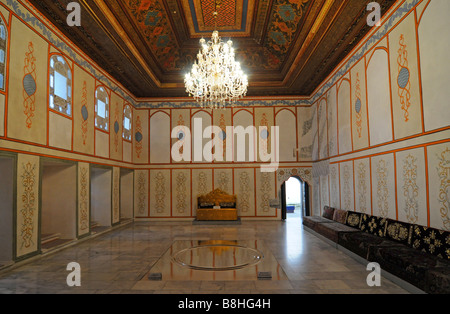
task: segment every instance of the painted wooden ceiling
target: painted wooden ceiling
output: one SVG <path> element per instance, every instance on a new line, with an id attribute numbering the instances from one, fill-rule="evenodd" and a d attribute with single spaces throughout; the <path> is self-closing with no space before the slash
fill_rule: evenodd
<path id="1" fill-rule="evenodd" d="M 31 0 L 30 2 L 72 41 L 100 66 L 138 98 L 187 97 L 183 82 L 184 76 L 190 69 L 200 48 L 198 39 L 210 37 L 216 27 L 223 40 L 232 39 L 237 53 L 236 57 L 250 78 L 249 96 L 309 96 L 370 29 L 366 22 L 366 7 L 370 0 L 156 0 L 81 0 L 81 27 L 69 27 L 66 22 L 68 0 Z M 395 1 L 389 0 L 378 0 L 384 13 Z M 216 2 L 219 2 L 217 21 L 212 13 L 216 10 Z"/>

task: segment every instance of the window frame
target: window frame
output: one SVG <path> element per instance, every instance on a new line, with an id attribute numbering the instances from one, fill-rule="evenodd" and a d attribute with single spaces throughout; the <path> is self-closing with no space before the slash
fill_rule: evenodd
<path id="1" fill-rule="evenodd" d="M 123 140 L 130 142 L 132 142 L 132 137 L 133 119 L 132 121 L 133 115 L 132 108 L 130 104 L 126 104 L 124 107 L 123 112 L 122 131 L 123 129 L 122 136 Z M 128 118 L 130 121 L 130 127 L 129 129 L 125 128 L 125 118 Z M 129 112 L 129 115 L 127 115 L 127 112 Z"/>
<path id="2" fill-rule="evenodd" d="M 73 115 L 73 70 L 70 66 L 68 61 L 64 55 L 57 53 L 53 53 L 49 55 L 49 79 L 48 86 L 49 90 L 48 107 L 51 111 L 57 113 L 66 117 L 72 119 Z M 60 75 L 66 79 L 66 99 L 63 98 L 56 94 L 56 92 L 58 89 L 56 85 L 56 74 Z M 61 72 L 65 71 L 65 73 Z"/>
<path id="3" fill-rule="evenodd" d="M 0 62 L 0 74 L 3 78 L 2 85 L 0 85 L 0 91 L 4 92 L 6 91 L 6 87 L 7 67 L 8 50 L 9 46 L 8 45 L 9 33 L 7 25 L 2 15 L 0 13 L 0 29 L 4 29 L 4 36 L 1 36 L 1 31 L 0 34 L 0 50 L 2 50 L 4 55 L 3 60 L 3 62 Z"/>
<path id="4" fill-rule="evenodd" d="M 110 116 L 111 100 L 111 96 L 109 90 L 104 85 L 100 85 L 96 87 L 94 97 L 95 101 L 94 106 L 95 115 L 94 119 L 94 123 L 95 129 L 108 133 L 110 132 Z M 98 105 L 100 100 L 105 104 L 105 117 L 100 116 L 98 113 Z M 100 96 L 104 96 L 104 98 L 99 98 Z"/>

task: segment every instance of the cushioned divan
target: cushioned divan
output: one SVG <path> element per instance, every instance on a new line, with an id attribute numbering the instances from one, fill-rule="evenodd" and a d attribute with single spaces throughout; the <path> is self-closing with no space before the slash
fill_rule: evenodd
<path id="1" fill-rule="evenodd" d="M 359 232 L 359 230 L 352 228 L 337 222 L 332 222 L 330 223 L 318 223 L 316 226 L 315 231 L 325 237 L 331 240 L 336 243 L 338 243 L 339 234 L 342 233 L 355 232 Z"/>
<path id="2" fill-rule="evenodd" d="M 332 223 L 335 221 L 331 220 L 330 220 L 320 216 L 311 216 L 307 217 L 303 217 L 303 225 L 315 231 L 317 224 L 322 223 Z"/>
<path id="3" fill-rule="evenodd" d="M 450 269 L 450 263 L 442 259 L 421 251 L 416 250 L 409 247 L 403 246 L 391 247 L 374 246 L 370 248 L 369 253 L 368 260 L 372 262 L 377 262 L 383 270 L 395 275 L 427 292 L 429 292 L 426 285 L 428 272 L 428 280 L 431 286 L 438 287 L 439 285 L 441 289 L 446 289 L 448 294 L 450 293 L 448 284 L 449 282 L 449 271 L 445 277 L 440 270 L 440 272 L 435 271 L 441 268 L 445 268 Z M 447 284 L 446 288 L 442 281 L 443 279 Z M 437 283 L 441 280 L 441 284 Z"/>

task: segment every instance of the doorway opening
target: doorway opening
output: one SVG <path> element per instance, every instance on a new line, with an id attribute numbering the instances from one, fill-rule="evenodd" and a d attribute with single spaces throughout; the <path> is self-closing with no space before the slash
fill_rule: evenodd
<path id="1" fill-rule="evenodd" d="M 300 219 L 304 216 L 308 216 L 310 211 L 309 192 L 309 185 L 298 177 L 294 176 L 282 184 L 281 191 L 282 219 L 284 220 L 289 219 Z"/>

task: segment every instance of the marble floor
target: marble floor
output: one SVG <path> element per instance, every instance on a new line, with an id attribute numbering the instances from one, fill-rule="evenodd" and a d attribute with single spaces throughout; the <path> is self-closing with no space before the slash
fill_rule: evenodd
<path id="1" fill-rule="evenodd" d="M 285 222 L 253 221 L 243 221 L 241 225 L 220 226 L 202 225 L 194 225 L 189 222 L 136 222 L 122 228 L 85 241 L 58 252 L 43 257 L 12 270 L 0 272 L 0 294 L 35 294 L 39 293 L 64 294 L 132 294 L 172 294 L 258 294 L 262 293 L 279 294 L 403 294 L 408 292 L 383 277 L 381 283 L 381 287 L 369 287 L 366 282 L 369 273 L 365 266 L 311 234 L 303 230 L 300 216 L 290 214 Z M 149 280 L 147 276 L 175 241 L 200 240 L 261 241 L 273 256 L 286 277 L 281 280 L 259 280 L 255 277 L 235 280 L 218 276 L 197 280 L 170 278 L 163 278 L 159 281 Z M 81 287 L 68 287 L 67 278 L 70 273 L 67 269 L 67 264 L 75 262 L 81 266 Z"/>

